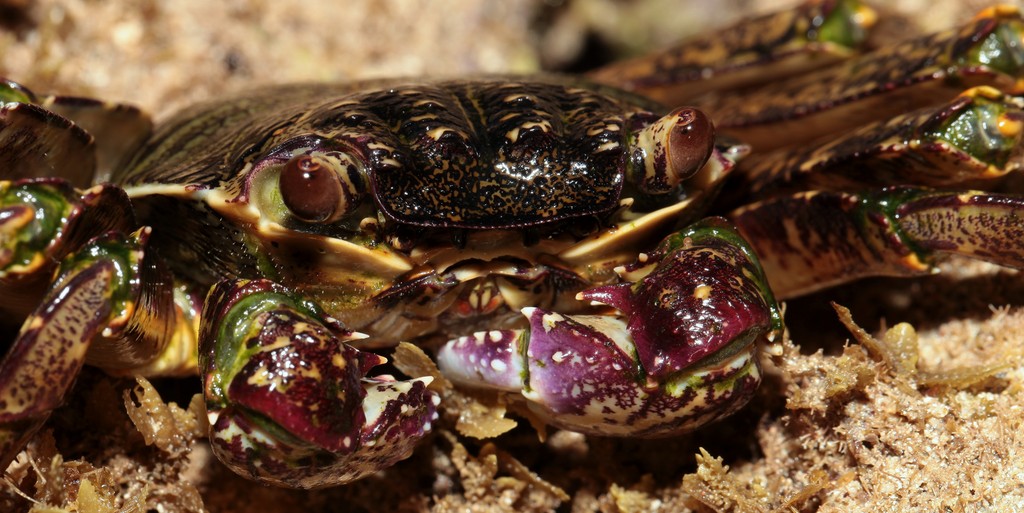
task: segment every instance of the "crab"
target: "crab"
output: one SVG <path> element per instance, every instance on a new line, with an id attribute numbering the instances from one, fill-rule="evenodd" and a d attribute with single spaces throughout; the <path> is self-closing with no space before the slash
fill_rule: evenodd
<path id="1" fill-rule="evenodd" d="M 193 106 L 156 127 L 135 108 L 64 96 L 39 96 L 17 82 L 4 82 L 0 132 L 4 173 L 0 188 L 0 310 L 22 327 L 0 366 L 0 466 L 5 466 L 60 403 L 84 363 L 125 374 L 199 373 L 210 419 L 210 444 L 220 461 L 246 477 L 276 485 L 311 488 L 345 484 L 403 460 L 438 421 L 441 394 L 428 375 L 402 380 L 378 370 L 387 360 L 371 350 L 412 340 L 432 351 L 445 378 L 461 386 L 489 390 L 520 404 L 529 415 L 560 428 L 597 436 L 676 437 L 739 410 L 760 382 L 759 354 L 783 337 L 780 299 L 869 275 L 916 275 L 933 272 L 935 257 L 949 252 L 1022 267 L 1022 196 L 959 190 L 995 180 L 1016 168 L 1024 123 L 1024 104 L 1016 97 L 1024 77 L 1023 22 L 1015 8 L 990 8 L 962 28 L 857 55 L 873 20 L 872 10 L 854 1 L 809 2 L 796 10 L 767 15 L 650 57 L 607 67 L 584 79 L 554 75 L 485 77 L 434 81 L 382 80 L 351 84 L 279 86 Z"/>

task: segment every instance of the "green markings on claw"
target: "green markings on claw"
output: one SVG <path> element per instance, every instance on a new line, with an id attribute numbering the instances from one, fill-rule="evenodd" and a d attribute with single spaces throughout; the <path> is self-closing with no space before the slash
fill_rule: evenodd
<path id="1" fill-rule="evenodd" d="M 225 314 L 219 326 L 213 354 L 216 372 L 211 375 L 210 393 L 221 401 L 222 405 L 227 404 L 228 399 L 226 391 L 233 378 L 251 357 L 265 348 L 247 342 L 257 337 L 257 332 L 263 328 L 263 324 L 257 321 L 261 315 L 284 308 L 288 308 L 315 319 L 324 317 L 319 308 L 310 302 L 296 299 L 290 295 L 276 290 L 264 290 L 249 294 L 235 302 Z"/>
<path id="2" fill-rule="evenodd" d="M 529 360 L 529 346 L 531 334 L 531 330 L 527 329 L 523 329 L 517 338 L 516 343 L 516 349 L 523 362 L 528 362 L 522 366 L 522 370 L 520 374 L 521 382 L 523 385 L 523 394 L 532 392 L 532 388 L 530 378 L 530 370 L 531 364 Z M 543 367 L 546 363 L 536 359 L 533 363 Z"/>
<path id="3" fill-rule="evenodd" d="M 265 291 L 246 296 L 232 305 L 225 315 L 219 327 L 216 339 L 216 346 L 213 352 L 216 372 L 211 376 L 210 394 L 218 398 L 223 406 L 228 400 L 226 390 L 237 370 L 260 348 L 256 347 L 247 347 L 246 341 L 254 337 L 253 331 L 261 328 L 254 320 L 263 314 L 279 307 L 282 301 L 290 301 L 288 297 L 278 292 Z"/>
<path id="4" fill-rule="evenodd" d="M 9 182 L 2 182 L 0 186 L 0 211 L 16 212 L 19 207 L 23 208 L 16 219 L 0 219 L 0 252 L 9 254 L 0 261 L 0 272 L 17 272 L 30 268 L 42 258 L 42 254 L 53 241 L 57 240 L 73 207 L 67 196 L 54 186 L 40 183 L 26 183 L 15 185 Z"/>
<path id="5" fill-rule="evenodd" d="M 702 361 L 694 365 L 707 368 L 711 372 L 687 372 L 679 373 L 676 379 L 668 380 L 662 384 L 662 389 L 669 395 L 673 397 L 681 397 L 690 391 L 709 391 L 718 398 L 737 389 L 742 381 L 749 378 L 759 380 L 759 374 L 756 357 L 746 358 L 737 365 L 733 361 L 726 365 L 720 365 L 729 360 L 736 358 L 743 346 L 734 343 L 729 346 L 738 348 L 729 355 L 712 355 L 715 361 Z M 725 378 L 720 375 L 725 372 L 729 373 Z M 731 371 L 723 370 L 732 367 Z M 724 351 L 730 351 L 727 347 Z M 748 346 L 751 341 L 747 340 Z"/>

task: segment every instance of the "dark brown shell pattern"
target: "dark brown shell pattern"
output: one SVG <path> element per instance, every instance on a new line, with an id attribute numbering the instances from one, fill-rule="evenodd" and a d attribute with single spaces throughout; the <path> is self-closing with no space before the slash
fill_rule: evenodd
<path id="1" fill-rule="evenodd" d="M 626 182 L 630 133 L 658 119 L 660 107 L 637 97 L 596 86 L 555 77 L 531 77 L 528 83 L 505 77 L 457 81 L 399 83 L 373 82 L 342 86 L 284 86 L 251 93 L 229 101 L 197 105 L 161 125 L 156 134 L 115 180 L 131 186 L 148 183 L 177 184 L 190 189 L 223 188 L 226 193 L 245 199 L 251 174 L 269 159 L 283 163 L 294 149 L 312 150 L 341 147 L 361 160 L 377 207 L 389 221 L 412 226 L 474 229 L 521 228 L 592 216 L 604 216 L 618 207 Z"/>

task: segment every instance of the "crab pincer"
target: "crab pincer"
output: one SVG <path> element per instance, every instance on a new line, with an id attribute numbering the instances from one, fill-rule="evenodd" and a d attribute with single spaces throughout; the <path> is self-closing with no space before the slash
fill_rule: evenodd
<path id="1" fill-rule="evenodd" d="M 390 466 L 409 455 L 437 417 L 438 395 L 427 388 L 431 377 L 399 382 L 389 376 L 367 377 L 367 372 L 387 359 L 354 348 L 343 341 L 363 338 L 360 334 L 344 329 L 339 322 L 326 316 L 314 303 L 297 297 L 278 284 L 265 280 L 222 281 L 210 291 L 203 314 L 206 319 L 200 335 L 200 365 L 211 426 L 211 446 L 221 461 L 240 474 L 261 482 L 303 488 L 313 488 L 350 482 Z"/>
<path id="2" fill-rule="evenodd" d="M 653 254 L 619 270 L 625 282 L 584 290 L 578 298 L 614 307 L 610 315 L 565 315 L 536 308 L 523 309 L 530 328 L 518 330 L 494 330 L 452 340 L 441 349 L 438 360 L 443 373 L 457 383 L 523 394 L 530 409 L 556 426 L 590 434 L 659 437 L 677 435 L 727 415 L 745 404 L 761 380 L 757 355 L 758 343 L 781 336 L 782 325 L 778 307 L 751 249 L 722 218 L 710 218 L 667 237 Z"/>

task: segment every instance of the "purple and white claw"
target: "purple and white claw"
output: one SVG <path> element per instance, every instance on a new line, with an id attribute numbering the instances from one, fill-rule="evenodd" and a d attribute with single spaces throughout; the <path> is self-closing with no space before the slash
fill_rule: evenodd
<path id="1" fill-rule="evenodd" d="M 653 258 L 624 271 L 627 276 L 640 275 L 635 282 L 597 288 L 581 293 L 583 299 L 610 304 L 620 312 L 616 315 L 565 315 L 532 307 L 522 310 L 530 325 L 527 329 L 483 332 L 449 341 L 439 352 L 438 362 L 443 374 L 458 384 L 495 389 L 523 395 L 530 409 L 558 427 L 595 435 L 654 437 L 678 435 L 732 413 L 745 404 L 760 382 L 757 343 L 782 330 L 777 307 L 755 258 L 733 229 L 719 220 L 708 220 L 667 238 Z"/>
<path id="2" fill-rule="evenodd" d="M 262 482 L 300 488 L 314 488 L 344 484 L 386 468 L 409 456 L 437 419 L 438 394 L 428 389 L 430 376 L 401 382 L 387 376 L 368 377 L 366 372 L 387 360 L 374 354 L 362 352 L 343 342 L 357 337 L 310 305 L 269 280 L 222 282 L 213 288 L 205 305 L 200 343 L 200 362 L 211 426 L 211 445 L 218 458 L 237 473 Z"/>

